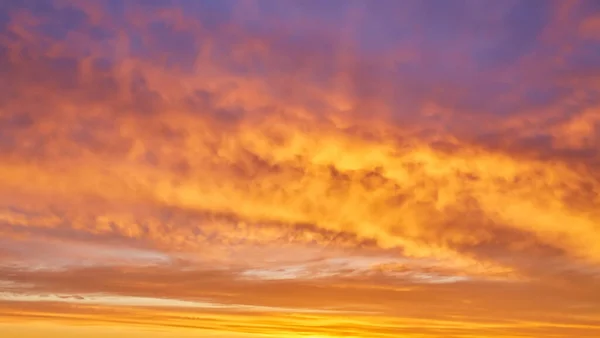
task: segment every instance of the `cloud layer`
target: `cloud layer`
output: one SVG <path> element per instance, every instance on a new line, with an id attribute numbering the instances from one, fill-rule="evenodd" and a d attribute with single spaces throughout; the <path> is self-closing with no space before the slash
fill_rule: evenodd
<path id="1" fill-rule="evenodd" d="M 463 1 L 450 4 L 442 1 L 370 2 L 169 1 L 106 3 L 37 0 L 2 3 L 0 21 L 0 256 L 0 318 L 14 320 L 7 332 L 26 332 L 22 322 L 41 321 L 45 331 L 58 322 L 66 337 L 71 324 L 88 323 L 92 335 L 99 323 L 130 329 L 206 329 L 206 336 L 249 333 L 286 337 L 395 337 L 399 334 L 418 337 L 598 336 L 600 312 L 600 176 L 599 9 L 593 1 Z"/>

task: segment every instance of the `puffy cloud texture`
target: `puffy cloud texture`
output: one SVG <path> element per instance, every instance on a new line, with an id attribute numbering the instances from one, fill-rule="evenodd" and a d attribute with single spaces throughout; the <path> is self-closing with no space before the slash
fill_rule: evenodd
<path id="1" fill-rule="evenodd" d="M 0 297 L 0 329 L 12 337 L 43 337 L 48 331 L 64 337 L 91 336 L 161 337 L 165 334 L 234 337 L 597 337 L 600 331 L 600 9 L 594 1 L 268 1 L 59 1 L 31 0 L 0 3 Z"/>

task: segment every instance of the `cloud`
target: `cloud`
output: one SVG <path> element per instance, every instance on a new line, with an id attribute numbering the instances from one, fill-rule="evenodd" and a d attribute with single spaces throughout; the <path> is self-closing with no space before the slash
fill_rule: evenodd
<path id="1" fill-rule="evenodd" d="M 175 2 L 82 3 L 69 1 L 38 1 L 3 4 L 0 40 L 0 176 L 0 283 L 35 285 L 26 297 L 44 293 L 71 296 L 105 293 L 119 297 L 141 297 L 199 301 L 204 295 L 216 303 L 296 309 L 347 308 L 379 311 L 379 337 L 412 333 L 468 335 L 468 325 L 477 325 L 482 335 L 493 336 L 509 330 L 540 336 L 554 331 L 583 336 L 598 329 L 596 324 L 576 318 L 598 314 L 594 292 L 600 258 L 600 152 L 600 105 L 591 40 L 594 20 L 586 3 L 462 2 L 450 8 L 442 2 L 320 4 L 316 2 L 267 6 L 261 1 L 243 3 Z M 285 317 L 242 317 L 246 324 L 228 331 L 300 332 L 309 325 L 307 316 L 284 328 Z M 324 330 L 310 329 L 305 334 L 366 336 L 373 329 L 369 319 L 356 317 L 357 323 L 324 316 Z M 36 317 L 35 306 L 13 300 L 0 307 L 6 317 Z M 39 301 L 41 315 L 77 321 L 67 306 Z M 149 311 L 149 316 L 163 318 L 164 325 L 195 326 L 187 315 Z M 222 330 L 243 315 L 232 313 L 204 327 Z M 116 321 L 100 309 L 90 309 L 89 321 Z M 126 324 L 137 324 L 136 310 L 130 310 Z M 460 22 L 448 21 L 450 11 L 465 17 Z M 473 308 L 489 313 L 485 319 L 473 313 Z M 564 308 L 579 309 L 564 317 Z M 511 323 L 498 323 L 498 318 L 510 318 Z"/>
<path id="2" fill-rule="evenodd" d="M 37 283 L 41 287 L 28 291 L 32 298 L 46 290 L 67 290 L 72 294 L 86 294 L 86 301 L 72 301 L 78 308 L 62 305 L 65 301 L 39 300 L 34 305 L 30 302 L 9 302 L 2 307 L 4 316 L 51 316 L 56 320 L 91 322 L 103 322 L 109 326 L 135 323 L 150 326 L 157 324 L 150 321 L 159 315 L 166 319 L 159 325 L 217 329 L 226 332 L 250 332 L 259 327 L 264 334 L 290 334 L 301 327 L 312 334 L 334 334 L 335 330 L 363 335 L 384 336 L 399 332 L 435 335 L 436 329 L 465 336 L 474 329 L 488 336 L 501 336 L 507 329 L 542 334 L 553 333 L 589 335 L 597 334 L 597 327 L 593 319 L 597 311 L 597 297 L 592 280 L 578 278 L 580 289 L 574 289 L 546 281 L 529 284 L 479 283 L 427 284 L 399 284 L 393 279 L 331 279 L 323 283 L 291 281 L 272 281 L 268 283 L 232 278 L 221 272 L 197 272 L 149 268 L 141 269 L 95 269 L 78 271 L 38 273 L 17 273 L 12 275 Z M 194 310 L 193 302 L 208 302 L 204 309 Z M 152 301 L 148 296 L 160 293 L 162 300 Z M 84 303 L 99 302 L 104 305 L 88 307 Z M 373 320 L 377 318 L 377 327 L 367 323 Z M 318 326 L 308 324 L 309 320 L 320 322 Z M 564 316 L 565 307 L 570 310 L 569 316 Z M 90 292 L 101 292 L 104 296 L 95 295 Z M 245 324 L 230 326 L 235 321 Z M 105 316 L 108 310 L 114 315 Z M 303 297 L 290 297 L 295 294 Z"/>

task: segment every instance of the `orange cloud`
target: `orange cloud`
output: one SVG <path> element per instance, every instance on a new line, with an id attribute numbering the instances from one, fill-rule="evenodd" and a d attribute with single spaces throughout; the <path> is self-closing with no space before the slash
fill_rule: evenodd
<path id="1" fill-rule="evenodd" d="M 251 334 L 282 337 L 388 337 L 405 336 L 508 337 L 512 335 L 593 337 L 599 332 L 597 287 L 600 244 L 599 108 L 586 77 L 550 73 L 545 67 L 561 63 L 553 59 L 530 68 L 527 56 L 515 62 L 526 86 L 544 89 L 542 94 L 521 88 L 498 95 L 506 76 L 495 68 L 479 76 L 490 80 L 490 96 L 510 113 L 485 105 L 469 93 L 471 87 L 453 86 L 452 73 L 436 82 L 425 69 L 419 76 L 395 77 L 396 63 L 413 62 L 426 50 L 406 48 L 373 55 L 346 41 L 337 41 L 327 22 L 312 26 L 295 43 L 288 39 L 305 21 L 273 22 L 279 31 L 247 28 L 243 11 L 220 23 L 202 22 L 180 9 L 158 9 L 126 5 L 118 11 L 93 4 L 59 2 L 51 7 L 60 14 L 40 14 L 30 8 L 12 10 L 0 37 L 1 88 L 0 119 L 0 284 L 8 289 L 0 308 L 0 317 L 15 320 L 6 330 L 22 331 L 21 321 L 40 320 L 40 330 L 51 330 L 46 322 L 130 327 L 199 329 L 206 334 Z M 125 304 L 78 304 L 73 297 L 140 297 L 229 305 L 226 310 L 163 308 Z M 73 29 L 62 29 L 61 12 L 75 10 L 82 18 Z M 573 15 L 571 9 L 555 9 L 559 27 Z M 111 331 L 90 326 L 86 334 Z M 248 11 L 260 11 L 260 4 L 247 4 Z M 360 21 L 360 9 L 349 20 Z M 247 307 L 266 309 L 252 314 Z M 562 45 L 559 37 L 548 46 Z M 66 336 L 76 329 L 61 328 Z M 563 92 L 565 82 L 575 89 Z"/>

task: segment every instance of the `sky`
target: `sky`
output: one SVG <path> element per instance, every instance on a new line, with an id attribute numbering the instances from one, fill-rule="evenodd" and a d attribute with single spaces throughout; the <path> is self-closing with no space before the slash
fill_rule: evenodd
<path id="1" fill-rule="evenodd" d="M 600 337 L 600 1 L 559 0 L 379 0 L 375 1 L 307 0 L 146 0 L 0 0 L 0 335 L 4 338 L 78 337 L 313 338 L 425 338 Z"/>

